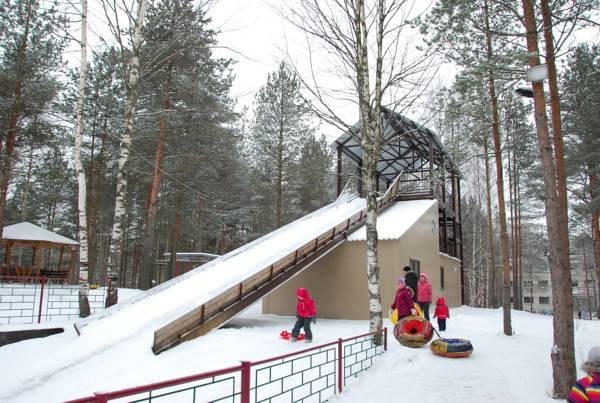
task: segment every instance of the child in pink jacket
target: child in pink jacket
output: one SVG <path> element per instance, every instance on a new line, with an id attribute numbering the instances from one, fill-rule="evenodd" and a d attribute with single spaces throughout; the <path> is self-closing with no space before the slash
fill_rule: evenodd
<path id="1" fill-rule="evenodd" d="M 432 287 L 428 280 L 426 272 L 421 272 L 419 281 L 417 286 L 418 290 L 417 295 L 417 302 L 421 307 L 423 311 L 425 319 L 430 320 L 429 313 L 429 307 L 432 301 Z"/>

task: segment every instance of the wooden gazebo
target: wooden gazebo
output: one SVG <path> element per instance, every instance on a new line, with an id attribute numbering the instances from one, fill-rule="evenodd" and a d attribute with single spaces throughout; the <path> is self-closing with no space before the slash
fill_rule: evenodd
<path id="1" fill-rule="evenodd" d="M 22 222 L 3 228 L 2 241 L 4 245 L 4 260 L 0 271 L 0 275 L 13 277 L 30 278 L 48 277 L 63 280 L 68 279 L 73 271 L 79 245 L 78 242 L 65 237 L 28 222 Z M 14 248 L 32 248 L 31 258 L 27 264 L 13 261 L 13 252 Z M 48 250 L 59 250 L 58 264 L 45 265 L 44 252 Z M 69 252 L 68 260 L 65 265 L 65 252 Z"/>

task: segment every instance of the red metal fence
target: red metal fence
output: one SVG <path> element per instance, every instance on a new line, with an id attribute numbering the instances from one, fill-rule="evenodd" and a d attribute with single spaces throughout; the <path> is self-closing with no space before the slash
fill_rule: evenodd
<path id="1" fill-rule="evenodd" d="M 0 324 L 23 324 L 49 322 L 59 320 L 67 320 L 79 317 L 79 286 L 67 284 L 58 278 L 40 276 L 28 277 L 0 276 Z M 91 313 L 104 309 L 107 289 L 111 286 L 109 281 L 106 286 L 94 289 L 90 289 L 88 297 L 90 304 Z"/>
<path id="2" fill-rule="evenodd" d="M 292 353 L 257 361 L 242 361 L 240 365 L 156 383 L 110 392 L 97 392 L 92 396 L 71 400 L 64 403 L 96 403 L 112 401 L 141 402 L 165 401 L 174 402 L 228 402 L 241 403 L 260 402 L 315 401 L 322 402 L 341 392 L 346 384 L 360 373 L 372 366 L 374 357 L 381 354 L 387 350 L 387 327 L 382 330 L 324 344 Z"/>

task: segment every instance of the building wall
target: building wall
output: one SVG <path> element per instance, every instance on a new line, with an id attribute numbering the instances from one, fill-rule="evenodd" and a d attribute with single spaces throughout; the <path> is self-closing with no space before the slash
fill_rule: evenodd
<path id="1" fill-rule="evenodd" d="M 444 288 L 439 287 L 437 295 L 434 287 L 434 297 L 433 304 L 438 296 L 444 296 L 448 306 L 461 306 L 461 264 L 460 260 L 445 254 L 440 254 L 440 267 L 438 275 L 438 278 L 441 277 L 441 269 L 443 266 L 444 272 Z"/>
<path id="2" fill-rule="evenodd" d="M 298 287 L 307 287 L 317 305 L 318 316 L 325 318 L 348 319 L 369 319 L 366 267 L 366 243 L 362 241 L 346 241 L 263 299 L 263 313 L 294 316 L 296 300 L 295 292 Z M 385 316 L 394 296 L 396 279 L 404 274 L 402 268 L 409 264 L 409 259 L 420 260 L 421 271 L 427 272 L 433 287 L 434 299 L 443 292 L 450 306 L 460 305 L 460 271 L 446 270 L 445 289 L 440 291 L 440 262 L 436 203 L 399 239 L 393 240 L 380 240 L 378 246 L 380 269 L 380 280 L 382 307 Z M 454 259 L 447 258 L 459 267 Z"/>

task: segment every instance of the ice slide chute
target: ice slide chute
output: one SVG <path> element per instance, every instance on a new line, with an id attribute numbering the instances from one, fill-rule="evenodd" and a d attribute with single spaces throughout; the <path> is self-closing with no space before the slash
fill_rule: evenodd
<path id="1" fill-rule="evenodd" d="M 155 331 L 152 352 L 158 354 L 183 342 L 203 335 L 227 322 L 236 315 L 278 287 L 345 240 L 347 235 L 360 228 L 366 219 L 366 207 L 341 221 L 315 238 L 310 239 L 299 248 L 239 282 L 235 285 L 224 290 L 204 303 Z M 383 196 L 378 199 L 378 214 L 392 205 L 399 193 L 399 175 Z"/>

